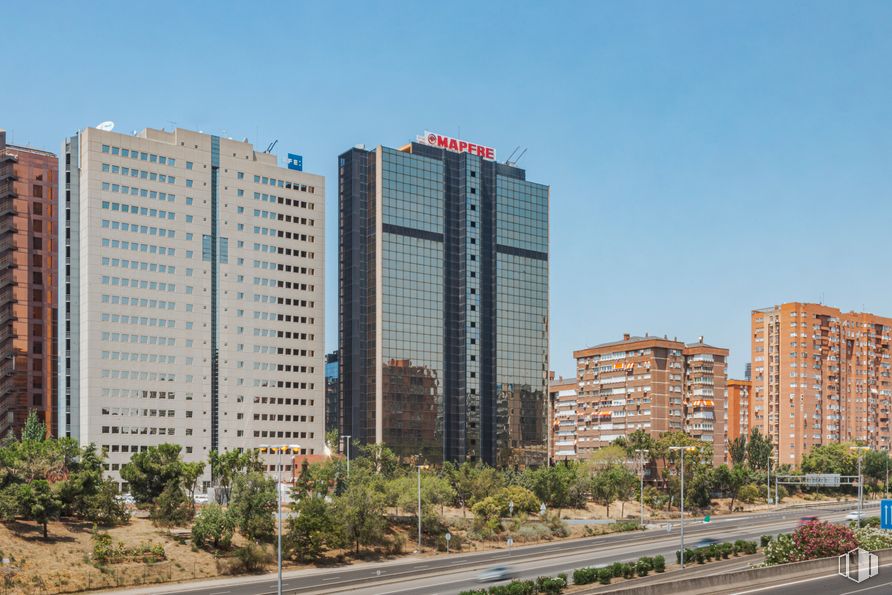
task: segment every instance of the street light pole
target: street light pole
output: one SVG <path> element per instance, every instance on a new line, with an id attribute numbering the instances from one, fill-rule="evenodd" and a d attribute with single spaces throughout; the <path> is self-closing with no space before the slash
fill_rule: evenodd
<path id="1" fill-rule="evenodd" d="M 346 468 L 347 476 L 349 479 L 350 469 L 350 439 L 353 437 L 350 435 L 343 435 L 346 443 L 345 447 L 346 453 Z"/>
<path id="2" fill-rule="evenodd" d="M 639 454 L 640 474 L 640 525 L 644 527 L 644 495 L 643 491 L 644 489 L 644 453 L 650 452 L 646 449 L 636 449 L 635 452 Z"/>
<path id="3" fill-rule="evenodd" d="M 301 450 L 299 445 L 284 445 L 276 446 L 260 445 L 260 451 L 264 453 L 276 453 L 277 480 L 276 485 L 277 497 L 278 527 L 277 550 L 277 595 L 282 595 L 282 498 L 281 481 L 282 465 L 281 456 L 284 451 L 291 453 Z"/>
<path id="4" fill-rule="evenodd" d="M 691 450 L 695 450 L 695 447 L 689 447 L 676 446 L 668 448 L 671 450 L 677 450 L 681 451 L 681 474 L 680 489 L 681 493 L 680 500 L 680 540 L 681 544 L 680 553 L 680 563 L 683 570 L 685 567 L 684 532 L 684 456 L 686 451 Z"/>
<path id="5" fill-rule="evenodd" d="M 770 471 L 770 467 L 771 457 L 770 452 L 767 455 L 767 502 L 769 505 L 772 504 L 771 492 Z"/>
<path id="6" fill-rule="evenodd" d="M 863 452 L 871 449 L 867 446 L 854 446 L 849 449 L 858 451 L 858 527 L 862 526 L 861 525 L 862 505 L 863 493 L 862 461 L 863 456 Z"/>
<path id="7" fill-rule="evenodd" d="M 418 550 L 420 554 L 422 550 L 422 532 L 421 509 L 421 468 L 420 464 L 417 468 L 418 504 L 417 512 L 418 522 Z"/>

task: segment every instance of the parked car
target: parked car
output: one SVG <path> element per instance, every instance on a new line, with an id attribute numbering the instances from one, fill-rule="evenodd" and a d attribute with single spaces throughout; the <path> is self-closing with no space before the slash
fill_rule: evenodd
<path id="1" fill-rule="evenodd" d="M 810 523 L 817 522 L 819 521 L 819 517 L 811 515 L 813 516 L 806 516 L 800 517 L 798 524 L 800 526 L 806 525 Z"/>
<path id="2" fill-rule="evenodd" d="M 135 499 L 130 493 L 121 494 L 116 496 L 116 500 L 123 503 L 127 505 L 135 505 Z"/>
<path id="3" fill-rule="evenodd" d="M 478 582 L 490 582 L 511 579 L 514 575 L 513 570 L 507 566 L 497 566 L 484 570 L 477 578 Z"/>
<path id="4" fill-rule="evenodd" d="M 196 504 L 208 504 L 209 502 L 209 498 L 207 494 L 196 494 L 193 498 L 193 502 Z"/>

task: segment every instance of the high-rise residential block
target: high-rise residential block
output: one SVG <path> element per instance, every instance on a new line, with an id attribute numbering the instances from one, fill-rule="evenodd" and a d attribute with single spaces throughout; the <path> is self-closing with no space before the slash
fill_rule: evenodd
<path id="1" fill-rule="evenodd" d="M 752 312 L 752 412 L 750 424 L 771 437 L 777 449 L 780 464 L 799 465 L 804 454 L 816 446 L 838 442 L 858 441 L 874 449 L 888 450 L 890 446 L 890 410 L 892 406 L 891 351 L 892 319 L 871 314 L 854 312 L 844 313 L 835 308 L 818 304 L 791 302 Z"/>
<path id="2" fill-rule="evenodd" d="M 752 414 L 752 403 L 750 396 L 752 389 L 752 381 L 746 380 L 727 379 L 727 392 L 728 396 L 727 403 L 728 416 L 727 421 L 727 438 L 729 442 L 741 436 L 748 436 L 750 432 L 750 426 L 749 421 Z"/>
<path id="3" fill-rule="evenodd" d="M 383 442 L 402 456 L 417 456 L 430 461 L 481 461 L 501 465 L 545 462 L 547 435 L 548 273 L 548 186 L 528 181 L 524 169 L 497 161 L 491 148 L 430 133 L 401 148 L 354 148 L 339 156 L 339 332 L 342 432 L 364 443 Z"/>
<path id="4" fill-rule="evenodd" d="M 551 430 L 549 434 L 549 457 L 552 462 L 577 459 L 576 443 L 577 439 L 577 379 L 566 379 L 562 378 L 553 379 L 549 384 L 549 391 L 550 417 L 552 421 Z"/>
<path id="5" fill-rule="evenodd" d="M 621 341 L 607 343 L 573 352 L 577 361 L 576 430 L 576 449 L 578 458 L 589 458 L 593 451 L 639 429 L 646 431 L 655 438 L 668 431 L 683 431 L 698 439 L 712 444 L 716 465 L 724 461 L 726 446 L 725 425 L 727 349 L 707 345 L 701 340 L 687 344 L 674 340 L 649 336 L 633 337 L 627 334 Z"/>
<path id="6" fill-rule="evenodd" d="M 19 433 L 30 411 L 35 411 L 53 436 L 58 431 L 54 408 L 57 361 L 55 333 L 57 310 L 57 215 L 58 157 L 52 153 L 6 143 L 6 132 L 0 129 L 0 437 Z"/>
<path id="7" fill-rule="evenodd" d="M 131 136 L 90 128 L 65 141 L 61 190 L 64 201 L 64 258 L 60 259 L 60 302 L 59 331 L 61 358 L 59 411 L 60 433 L 105 447 L 113 478 L 134 453 L 164 441 L 183 445 L 185 460 L 205 460 L 211 450 L 246 449 L 265 444 L 297 444 L 303 453 L 321 452 L 324 436 L 323 315 L 324 186 L 320 176 L 278 166 L 275 155 L 256 151 L 250 143 L 176 128 L 173 132 L 148 129 Z"/>

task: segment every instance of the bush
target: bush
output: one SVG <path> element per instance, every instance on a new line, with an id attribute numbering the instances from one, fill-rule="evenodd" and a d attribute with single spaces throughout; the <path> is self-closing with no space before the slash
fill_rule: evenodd
<path id="1" fill-rule="evenodd" d="M 645 558 L 641 558 L 636 562 L 635 567 L 636 572 L 639 577 L 647 576 L 652 567 L 651 563 Z"/>
<path id="2" fill-rule="evenodd" d="M 229 549 L 234 532 L 236 523 L 233 515 L 228 511 L 224 511 L 218 504 L 208 504 L 197 516 L 192 528 L 192 539 L 196 546 L 203 547 L 209 544 L 218 549 Z"/>
<path id="3" fill-rule="evenodd" d="M 793 533 L 792 540 L 799 553 L 798 560 L 807 560 L 842 555 L 858 546 L 854 533 L 850 528 L 826 522 L 815 522 L 800 526 Z"/>
<path id="4" fill-rule="evenodd" d="M 879 549 L 892 548 L 892 531 L 885 530 L 869 526 L 855 530 L 855 537 L 859 547 L 869 551 L 874 551 Z"/>
<path id="5" fill-rule="evenodd" d="M 797 560 L 799 554 L 797 546 L 793 542 L 791 535 L 787 534 L 780 534 L 765 547 L 765 564 L 770 565 L 782 564 L 792 562 Z"/>
<path id="6" fill-rule="evenodd" d="M 623 576 L 623 572 L 624 566 L 622 562 L 616 562 L 608 566 L 611 570 L 613 577 L 618 578 Z"/>
<path id="7" fill-rule="evenodd" d="M 597 575 L 599 583 L 604 584 L 610 584 L 613 577 L 612 571 L 608 568 L 602 568 L 597 571 Z"/>
<path id="8" fill-rule="evenodd" d="M 265 548 L 262 545 L 252 542 L 236 550 L 236 556 L 243 571 L 248 572 L 257 572 L 263 570 L 266 564 L 270 563 L 273 558 L 272 554 Z"/>
<path id="9" fill-rule="evenodd" d="M 567 585 L 565 577 L 546 577 L 538 577 L 535 582 L 538 592 L 547 595 L 559 595 Z"/>
<path id="10" fill-rule="evenodd" d="M 762 535 L 760 539 L 760 546 L 764 548 L 765 547 L 772 541 L 772 536 L 770 535 Z"/>
<path id="11" fill-rule="evenodd" d="M 643 530 L 643 528 L 638 521 L 622 521 L 613 523 L 608 526 L 611 531 L 616 532 L 625 532 L 632 531 Z"/>
<path id="12" fill-rule="evenodd" d="M 748 504 L 752 504 L 761 500 L 764 501 L 766 494 L 764 490 L 755 484 L 748 484 L 742 487 L 741 487 L 738 493 L 738 500 Z"/>
<path id="13" fill-rule="evenodd" d="M 632 563 L 623 563 L 623 578 L 630 579 L 634 578 L 635 570 L 635 565 Z"/>
<path id="14" fill-rule="evenodd" d="M 489 590 L 490 595 L 536 595 L 536 591 L 537 591 L 535 582 L 530 580 L 514 580 L 507 584 L 491 587 Z"/>
<path id="15" fill-rule="evenodd" d="M 719 548 L 722 559 L 728 559 L 731 555 L 735 553 L 735 549 L 734 544 L 728 542 L 720 544 Z"/>
<path id="16" fill-rule="evenodd" d="M 592 583 L 599 579 L 598 569 L 589 567 L 573 570 L 573 583 L 576 585 L 582 585 Z"/>
<path id="17" fill-rule="evenodd" d="M 665 558 L 661 555 L 657 555 L 653 557 L 653 567 L 655 572 L 661 573 L 665 572 Z"/>
<path id="18" fill-rule="evenodd" d="M 500 507 L 500 512 L 501 516 L 506 517 L 510 514 L 509 502 L 513 502 L 514 506 L 513 511 L 515 515 L 521 513 L 533 513 L 539 511 L 539 501 L 533 492 L 523 487 L 519 486 L 513 485 L 501 489 L 493 496 Z"/>

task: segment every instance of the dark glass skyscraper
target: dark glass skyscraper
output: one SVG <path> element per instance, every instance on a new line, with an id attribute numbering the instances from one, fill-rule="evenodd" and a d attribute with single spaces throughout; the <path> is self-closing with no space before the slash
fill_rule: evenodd
<path id="1" fill-rule="evenodd" d="M 548 225 L 549 187 L 525 180 L 525 170 L 495 161 L 493 149 L 433 134 L 427 134 L 403 148 L 351 149 L 339 157 L 339 333 L 340 431 L 360 442 L 383 442 L 404 457 L 418 455 L 429 461 L 482 461 L 499 465 L 542 463 L 546 461 L 548 316 Z"/>

